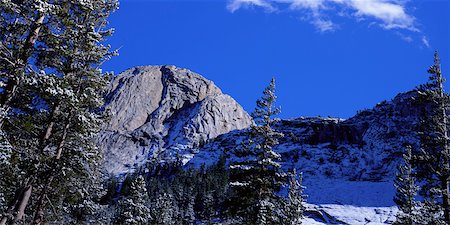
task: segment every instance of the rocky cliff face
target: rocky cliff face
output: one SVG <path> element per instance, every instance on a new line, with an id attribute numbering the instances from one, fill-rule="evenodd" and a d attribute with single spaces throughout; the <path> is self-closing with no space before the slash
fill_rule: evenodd
<path id="1" fill-rule="evenodd" d="M 304 171 L 306 176 L 322 176 L 350 180 L 375 181 L 391 180 L 394 176 L 397 165 L 404 150 L 404 145 L 409 144 L 418 149 L 418 139 L 416 132 L 421 106 L 417 104 L 415 98 L 417 94 L 413 92 L 400 94 L 391 101 L 384 101 L 373 108 L 358 112 L 354 117 L 347 119 L 312 117 L 304 117 L 288 120 L 279 120 L 273 127 L 280 132 L 284 133 L 284 137 L 280 140 L 280 144 L 274 148 L 282 155 L 282 162 L 286 170 L 295 167 L 299 171 Z M 230 160 L 233 160 L 233 151 L 247 135 L 247 130 L 242 130 L 219 136 L 203 147 L 195 157 L 190 161 L 189 165 L 197 166 L 218 157 L 224 152 L 228 152 Z"/>
<path id="2" fill-rule="evenodd" d="M 99 143 L 105 153 L 106 165 L 108 171 L 114 174 L 125 172 L 140 165 L 150 158 L 161 160 L 181 160 L 189 165 L 198 165 L 212 163 L 224 152 L 231 153 L 229 160 L 233 160 L 232 152 L 247 135 L 247 129 L 252 123 L 251 117 L 229 96 L 222 93 L 214 83 L 191 71 L 170 66 L 148 66 L 132 68 L 115 77 L 109 88 L 106 107 L 111 116 L 99 138 Z M 349 180 L 384 180 L 392 178 L 405 144 L 419 145 L 415 131 L 421 108 L 415 101 L 416 92 L 401 93 L 391 101 L 384 101 L 373 108 L 358 112 L 353 118 L 345 119 L 312 117 L 278 121 L 273 127 L 285 135 L 276 148 L 282 155 L 284 165 L 312 175 L 325 175 L 329 177 L 344 177 Z"/>
<path id="3" fill-rule="evenodd" d="M 180 69 L 173 66 L 146 66 L 132 68 L 122 73 L 113 79 L 108 91 L 105 108 L 110 115 L 110 121 L 104 127 L 98 141 L 105 154 L 105 162 L 107 170 L 114 174 L 125 172 L 143 163 L 149 158 L 157 155 L 161 158 L 168 159 L 178 156 L 185 161 L 189 160 L 200 146 L 208 140 L 233 130 L 247 128 L 252 122 L 250 117 L 234 99 L 224 93 L 212 82 L 197 74 L 185 69 Z"/>

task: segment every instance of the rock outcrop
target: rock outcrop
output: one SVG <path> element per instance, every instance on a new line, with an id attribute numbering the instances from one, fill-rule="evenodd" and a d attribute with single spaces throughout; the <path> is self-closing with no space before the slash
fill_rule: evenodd
<path id="1" fill-rule="evenodd" d="M 114 174 L 128 171 L 143 163 L 155 154 L 167 160 L 180 156 L 185 162 L 192 157 L 196 150 L 209 140 L 233 130 L 247 128 L 252 124 L 252 119 L 234 99 L 224 93 L 212 82 L 197 74 L 185 69 L 177 68 L 173 66 L 145 66 L 129 69 L 114 78 L 107 93 L 105 109 L 110 115 L 110 121 L 105 126 L 99 137 L 98 141 L 105 155 L 105 164 L 108 171 Z"/>
<path id="2" fill-rule="evenodd" d="M 274 123 L 274 128 L 285 135 L 279 140 L 280 144 L 273 149 L 282 155 L 281 162 L 286 170 L 296 167 L 298 171 L 304 172 L 306 176 L 322 176 L 333 178 L 352 180 L 375 181 L 390 180 L 395 176 L 396 168 L 404 151 L 405 144 L 412 145 L 415 150 L 419 148 L 419 140 L 417 136 L 417 128 L 421 111 L 425 108 L 416 101 L 417 92 L 412 91 L 397 95 L 392 101 L 384 101 L 376 105 L 373 109 L 369 109 L 358 112 L 355 116 L 348 119 L 313 117 L 303 117 L 287 120 L 280 120 Z M 201 164 L 211 162 L 211 159 L 217 159 L 224 152 L 231 153 L 228 159 L 233 160 L 233 152 L 236 146 L 240 146 L 240 142 L 248 137 L 247 130 L 241 130 L 219 136 L 199 150 L 199 153 L 187 164 L 197 167 Z"/>
<path id="3" fill-rule="evenodd" d="M 160 161 L 169 160 L 180 160 L 196 166 L 215 162 L 225 152 L 232 153 L 248 136 L 246 128 L 252 124 L 252 120 L 239 104 L 229 96 L 222 93 L 214 83 L 188 70 L 165 66 L 160 67 L 138 67 L 130 69 L 115 77 L 110 87 L 106 107 L 111 115 L 111 119 L 100 136 L 99 142 L 105 153 L 106 165 L 109 172 L 116 174 L 138 166 L 150 158 L 156 158 Z M 332 118 L 304 117 L 288 120 L 280 120 L 274 124 L 274 128 L 285 135 L 274 149 L 281 154 L 283 164 L 289 167 L 295 166 L 300 171 L 304 171 L 306 175 L 323 175 L 333 178 L 345 177 L 349 180 L 380 181 L 392 179 L 406 143 L 418 148 L 418 138 L 415 131 L 423 108 L 416 100 L 417 93 L 413 91 L 400 94 L 391 101 L 384 101 L 378 104 L 374 108 L 360 111 L 355 116 L 345 120 Z"/>

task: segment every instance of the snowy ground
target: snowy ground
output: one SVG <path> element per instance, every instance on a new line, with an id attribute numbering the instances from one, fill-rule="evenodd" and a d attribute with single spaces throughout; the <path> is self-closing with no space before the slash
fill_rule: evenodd
<path id="1" fill-rule="evenodd" d="M 368 224 L 391 224 L 395 219 L 395 215 L 397 211 L 397 207 L 362 207 L 347 205 L 326 204 L 322 205 L 316 205 L 310 204 L 308 206 L 308 210 L 312 210 L 317 212 L 316 217 L 314 218 L 306 218 L 303 224 L 347 224 L 353 225 Z"/>
<path id="2" fill-rule="evenodd" d="M 304 224 L 312 225 L 319 224 L 349 224 L 353 225 L 366 224 L 390 224 L 394 221 L 397 210 L 392 200 L 394 193 L 394 188 L 391 182 L 376 182 L 354 181 L 349 181 L 334 179 L 329 179 L 321 177 L 305 177 L 304 184 L 307 188 L 304 193 L 309 196 L 307 198 L 308 203 L 307 208 L 310 214 L 309 218 L 305 219 Z"/>
<path id="3" fill-rule="evenodd" d="M 315 165 L 310 161 L 300 161 L 296 164 L 291 162 L 285 164 L 284 166 L 290 165 L 297 168 L 297 171 L 305 171 L 300 167 L 312 168 L 316 168 L 316 170 L 304 173 L 303 184 L 306 188 L 305 193 L 307 197 L 309 217 L 305 219 L 303 224 L 311 225 L 320 224 L 348 224 L 352 225 L 369 224 L 390 224 L 394 221 L 397 210 L 392 199 L 395 193 L 395 189 L 392 181 L 380 181 L 376 182 L 370 181 L 350 181 L 348 177 L 336 178 L 329 178 L 318 171 L 323 170 L 322 166 Z M 191 166 L 199 166 L 201 162 L 206 162 L 217 157 L 216 152 L 201 152 L 195 156 L 193 160 L 189 162 Z M 351 165 L 347 165 L 341 170 L 358 170 Z M 320 156 L 320 148 L 313 155 L 316 157 Z M 328 167 L 333 166 L 337 167 L 340 165 L 328 164 Z M 337 168 L 331 168 L 336 172 Z"/>

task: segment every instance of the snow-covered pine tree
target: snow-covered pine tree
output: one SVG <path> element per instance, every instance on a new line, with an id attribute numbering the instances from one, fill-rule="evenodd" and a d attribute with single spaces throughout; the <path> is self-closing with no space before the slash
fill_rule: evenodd
<path id="1" fill-rule="evenodd" d="M 173 195 L 169 192 L 163 192 L 165 193 L 160 193 L 156 200 L 156 201 L 152 206 L 150 210 L 151 210 L 152 220 L 150 224 L 161 225 L 173 225 L 178 224 L 177 220 L 179 216 L 179 210 L 176 204 L 175 204 Z"/>
<path id="2" fill-rule="evenodd" d="M 226 157 L 223 155 L 221 155 L 217 163 L 208 169 L 206 173 L 209 179 L 207 179 L 208 183 L 210 184 L 204 192 L 203 190 L 202 202 L 203 207 L 202 214 L 204 219 L 211 224 L 214 219 L 223 217 L 224 202 L 227 197 L 228 181 L 229 176 L 228 173 L 228 169 L 226 163 Z"/>
<path id="3" fill-rule="evenodd" d="M 441 225 L 447 225 L 443 218 L 443 212 L 441 204 L 439 203 L 439 199 L 428 198 L 419 203 L 420 205 L 420 210 L 418 215 L 417 216 L 417 224 L 422 224 Z"/>
<path id="4" fill-rule="evenodd" d="M 262 199 L 258 199 L 257 208 L 257 215 L 256 224 L 266 225 L 270 224 L 274 224 L 277 223 L 273 221 L 278 221 L 280 220 L 271 214 L 277 209 L 275 205 L 272 202 L 265 198 L 260 198 Z"/>
<path id="5" fill-rule="evenodd" d="M 49 37 L 50 42 L 61 47 L 41 52 L 38 57 L 38 65 L 46 65 L 56 69 L 56 76 L 61 78 L 56 80 L 54 89 L 57 94 L 48 94 L 45 101 L 51 104 L 51 111 L 47 124 L 54 124 L 55 131 L 49 126 L 45 134 L 50 130 L 49 138 L 39 144 L 44 148 L 55 149 L 56 154 L 50 156 L 56 160 L 51 163 L 46 182 L 41 189 L 35 211 L 34 224 L 40 224 L 43 220 L 44 209 L 46 201 L 41 201 L 52 190 L 65 190 L 68 196 L 54 196 L 54 198 L 64 201 L 68 197 L 72 200 L 72 204 L 63 208 L 70 208 L 74 205 L 80 205 L 87 199 L 93 197 L 98 198 L 100 187 L 95 188 L 91 186 L 86 189 L 86 184 L 98 184 L 97 180 L 99 176 L 98 165 L 101 155 L 93 140 L 102 123 L 102 116 L 98 114 L 96 110 L 103 105 L 102 92 L 107 83 L 107 79 L 101 71 L 98 66 L 115 53 L 109 52 L 109 47 L 99 44 L 108 36 L 112 34 L 112 29 L 105 29 L 107 19 L 110 13 L 117 8 L 117 2 L 113 0 L 92 0 L 88 1 L 73 1 L 65 4 L 60 13 L 70 18 L 62 21 L 55 21 L 57 27 L 65 28 L 63 33 Z M 55 170 L 60 166 L 63 170 Z M 71 193 L 81 193 L 75 196 Z M 58 177 L 54 184 L 51 182 Z"/>
<path id="6" fill-rule="evenodd" d="M 394 185 L 396 189 L 396 193 L 394 197 L 394 201 L 399 208 L 399 210 L 396 216 L 396 220 L 394 224 L 400 225 L 401 224 L 417 224 L 419 215 L 419 205 L 416 199 L 417 192 L 419 191 L 419 187 L 418 187 L 413 169 L 413 159 L 412 150 L 410 145 L 406 146 L 406 151 L 403 155 L 403 164 L 398 166 L 396 178 L 394 182 Z"/>
<path id="7" fill-rule="evenodd" d="M 38 50 L 35 47 L 36 42 L 45 42 L 41 38 L 41 30 L 48 26 L 46 23 L 49 16 L 53 15 L 54 11 L 58 6 L 51 1 L 33 0 L 14 1 L 8 0 L 3 0 L 0 5 L 0 81 L 0 85 L 3 89 L 0 98 L 0 112 L 1 110 L 0 125 L 1 125 L 11 106 L 11 102 L 15 96 L 17 90 L 23 80 L 31 71 L 26 68 L 30 66 L 30 62 Z"/>
<path id="8" fill-rule="evenodd" d="M 196 219 L 194 208 L 196 195 L 195 194 L 193 184 L 195 175 L 196 173 L 192 170 L 190 170 L 185 172 L 181 172 L 182 175 L 174 181 L 175 199 L 176 204 L 179 211 L 179 219 L 181 222 L 181 224 L 194 224 Z"/>
<path id="9" fill-rule="evenodd" d="M 10 204 L 7 206 L 0 206 L 0 224 L 4 224 L 9 220 L 20 220 L 24 214 L 23 210 L 30 196 L 31 188 L 26 182 L 19 182 L 22 178 L 17 164 L 6 163 L 6 159 L 11 162 L 16 160 L 11 151 L 12 146 L 8 139 L 8 134 L 3 129 L 3 124 L 10 111 L 11 105 L 17 91 L 23 80 L 30 72 L 29 67 L 31 59 L 37 51 L 34 47 L 40 36 L 40 32 L 43 26 L 46 15 L 50 15 L 55 6 L 47 1 L 35 0 L 12 1 L 8 0 L 0 1 L 0 86 L 2 90 L 0 94 L 0 155 L 5 161 L 0 166 L 0 193 L 5 199 L 2 204 Z"/>
<path id="10" fill-rule="evenodd" d="M 140 175 L 131 182 L 130 191 L 129 195 L 118 201 L 118 215 L 115 221 L 116 224 L 124 224 L 143 225 L 147 224 L 151 221 L 150 214 L 150 210 L 146 205 L 148 199 L 146 185 L 145 181 L 142 175 Z"/>
<path id="11" fill-rule="evenodd" d="M 14 172 L 18 169 L 11 167 L 11 161 L 10 163 L 12 152 L 12 147 L 6 137 L 0 128 L 0 218 L 3 217 L 2 213 L 6 213 L 7 209 L 7 205 L 8 193 L 13 193 L 15 184 L 14 183 L 15 179 L 13 178 Z"/>
<path id="12" fill-rule="evenodd" d="M 199 217 L 207 224 L 212 224 L 212 221 L 214 218 L 216 210 L 216 206 L 214 200 L 213 191 L 209 190 L 210 191 L 206 191 L 206 193 L 203 193 L 201 200 L 201 210 L 200 215 Z"/>
<path id="13" fill-rule="evenodd" d="M 230 165 L 230 182 L 231 196 L 227 203 L 230 216 L 235 217 L 247 224 L 254 224 L 258 222 L 260 224 L 273 224 L 280 223 L 281 216 L 277 213 L 277 209 L 281 208 L 282 199 L 276 194 L 284 183 L 285 175 L 280 168 L 280 155 L 273 150 L 272 147 L 278 144 L 278 138 L 282 137 L 282 133 L 277 132 L 272 129 L 273 117 L 279 113 L 280 109 L 275 106 L 276 97 L 275 92 L 275 79 L 272 79 L 269 86 L 264 90 L 262 98 L 257 101 L 257 107 L 252 115 L 255 121 L 256 125 L 251 126 L 248 142 L 244 143 L 244 149 L 236 150 L 235 154 L 239 159 L 234 162 Z"/>
<path id="14" fill-rule="evenodd" d="M 45 213 L 50 210 L 45 203 L 50 202 L 60 212 L 71 214 L 78 212 L 91 212 L 87 208 L 93 209 L 99 207 L 90 207 L 85 201 L 91 202 L 98 197 L 100 188 L 93 188 L 93 184 L 100 185 L 95 179 L 99 177 L 98 162 L 101 155 L 92 140 L 102 121 L 95 109 L 102 105 L 102 91 L 106 84 L 106 80 L 99 68 L 100 64 L 112 55 L 108 47 L 100 44 L 113 31 L 105 28 L 109 14 L 117 8 L 117 0 L 96 0 L 60 1 L 54 0 L 51 5 L 45 1 L 31 1 L 19 6 L 34 12 L 39 19 L 41 14 L 48 15 L 39 23 L 40 29 L 28 32 L 36 40 L 21 53 L 33 58 L 33 65 L 26 66 L 26 74 L 20 77 L 20 82 L 15 82 L 14 94 L 7 90 L 2 93 L 6 108 L 13 106 L 21 110 L 21 114 L 12 114 L 4 130 L 15 150 L 15 166 L 20 168 L 17 172 L 17 195 L 11 199 L 6 215 L 14 215 L 13 220 L 19 222 L 26 212 L 35 209 L 34 224 L 43 223 Z M 37 202 L 28 207 L 30 197 L 37 194 Z M 3 216 L 0 224 L 4 224 L 11 218 Z M 28 37 L 22 46 L 29 46 Z M 21 11 L 13 11 L 18 16 L 22 16 Z M 78 210 L 82 205 L 86 210 Z M 34 37 L 41 32 L 40 38 Z M 12 80 L 8 76 L 3 80 Z M 31 18 L 24 18 L 26 22 Z M 14 103 L 20 100 L 19 104 Z"/>
<path id="15" fill-rule="evenodd" d="M 185 197 L 187 201 L 183 210 L 183 218 L 182 220 L 183 224 L 195 224 L 195 220 L 196 220 L 194 208 L 195 200 L 195 196 L 193 193 L 193 191 L 186 192 L 191 194 L 188 195 L 186 196 Z"/>
<path id="16" fill-rule="evenodd" d="M 302 184 L 303 174 L 297 175 L 295 167 L 293 171 L 290 175 L 289 180 L 289 190 L 286 203 L 285 204 L 284 214 L 285 220 L 284 224 L 289 225 L 298 225 L 302 223 L 303 216 L 305 209 L 305 197 L 303 194 L 303 188 Z"/>
<path id="17" fill-rule="evenodd" d="M 434 61 L 434 65 L 428 69 L 429 76 L 429 82 L 419 87 L 418 92 L 423 105 L 425 105 L 419 133 L 421 144 L 421 153 L 418 157 L 418 179 L 425 184 L 421 188 L 420 194 L 424 197 L 423 211 L 433 213 L 432 217 L 436 220 L 432 223 L 441 224 L 450 224 L 449 192 L 448 188 L 448 184 L 450 176 L 450 169 L 449 165 L 450 157 L 450 153 L 448 131 L 448 119 L 447 112 L 449 103 L 449 95 L 445 92 L 443 87 L 444 79 L 441 71 L 439 55 L 436 50 Z"/>

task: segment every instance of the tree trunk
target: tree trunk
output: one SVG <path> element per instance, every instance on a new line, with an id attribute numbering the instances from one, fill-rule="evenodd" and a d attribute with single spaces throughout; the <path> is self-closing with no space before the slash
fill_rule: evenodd
<path id="1" fill-rule="evenodd" d="M 24 63 L 25 65 L 32 53 L 30 51 L 34 46 L 37 40 L 45 18 L 45 14 L 40 13 L 33 24 L 30 32 L 27 37 L 24 47 L 20 56 L 20 60 L 21 58 L 23 65 Z"/>
<path id="2" fill-rule="evenodd" d="M 45 200 L 48 190 L 55 176 L 55 171 L 62 154 L 62 153 L 68 133 L 72 119 L 73 111 L 70 111 L 66 119 L 65 124 L 63 130 L 63 134 L 57 148 L 57 153 L 55 157 L 55 161 L 50 171 L 50 175 L 41 192 L 39 196 L 39 200 L 36 207 L 34 216 L 32 225 L 39 225 L 43 222 L 44 216 L 44 207 L 46 203 Z M 80 77 L 79 81 L 79 85 L 76 92 L 77 96 L 80 92 L 82 79 Z M 59 101 L 56 106 L 59 110 Z M 44 137 L 50 138 L 50 136 L 47 137 L 47 133 Z"/>
<path id="3" fill-rule="evenodd" d="M 70 126 L 71 116 L 71 112 L 67 121 L 64 127 L 63 134 L 57 149 L 57 154 L 55 158 L 55 161 L 50 172 L 50 176 L 49 177 L 45 183 L 39 196 L 39 199 L 36 205 L 35 213 L 32 225 L 41 225 L 44 219 L 44 207 L 46 203 L 45 201 L 45 197 L 47 194 L 49 188 L 55 176 L 55 171 L 62 154 L 62 149 L 63 151 L 64 146 Z"/>
<path id="4" fill-rule="evenodd" d="M 20 189 L 16 191 L 14 199 L 9 205 L 9 206 L 6 212 L 7 215 L 12 215 L 13 212 L 17 204 L 24 192 L 25 187 L 21 187 Z M 7 216 L 4 216 L 0 222 L 0 225 L 5 225 L 7 221 Z"/>
<path id="5" fill-rule="evenodd" d="M 33 187 L 33 179 L 28 179 L 25 183 L 23 187 L 22 187 L 17 191 L 14 199 L 11 203 L 7 211 L 7 215 L 3 216 L 3 217 L 0 221 L 0 225 L 5 225 L 10 218 L 14 217 L 13 222 L 13 224 L 19 223 L 23 216 L 31 195 Z M 10 217 L 7 216 L 9 215 Z"/>
<path id="6" fill-rule="evenodd" d="M 20 219 L 16 217 L 16 219 L 20 220 L 24 213 L 25 208 L 28 203 L 30 195 L 31 195 L 32 191 L 32 180 L 28 181 L 27 181 L 25 186 L 23 187 L 18 191 L 14 200 L 10 205 L 10 209 L 8 209 L 8 213 L 11 214 L 13 213 L 13 210 L 18 210 L 16 215 L 20 215 Z M 51 114 L 51 115 L 47 128 L 45 132 L 42 136 L 40 140 L 41 145 L 40 143 L 41 152 L 43 151 L 46 146 L 46 143 L 50 137 L 51 136 L 54 125 L 54 119 L 56 115 L 57 111 L 59 111 L 59 103 L 57 103 L 54 108 Z M 5 215 L 0 221 L 0 225 L 5 225 L 8 219 Z M 18 208 L 18 204 L 24 206 Z"/>
<path id="7" fill-rule="evenodd" d="M 5 215 L 0 222 L 0 225 L 5 225 L 7 220 L 7 218 Z"/>
<path id="8" fill-rule="evenodd" d="M 35 44 L 39 36 L 40 31 L 45 18 L 45 14 L 39 14 L 32 25 L 30 31 L 27 36 L 25 43 L 21 51 L 19 58 L 21 62 L 20 66 L 15 71 L 16 77 L 8 79 L 3 94 L 0 99 L 0 106 L 3 107 L 6 112 L 9 111 L 9 106 L 16 93 L 18 85 L 19 85 L 27 64 L 28 60 L 32 53 L 31 51 Z M 0 117 L 0 129 L 2 126 L 4 121 L 4 117 Z"/>
<path id="9" fill-rule="evenodd" d="M 25 213 L 25 209 L 28 204 L 30 196 L 31 196 L 32 192 L 32 186 L 31 184 L 26 187 L 22 195 L 21 200 L 17 206 L 17 213 L 13 221 L 13 224 L 19 224 L 23 217 Z"/>
<path id="10" fill-rule="evenodd" d="M 57 102 L 53 108 L 50 117 L 48 121 L 48 125 L 45 132 L 42 136 L 40 140 L 39 146 L 42 154 L 43 152 L 46 147 L 48 143 L 47 143 L 49 139 L 52 134 L 53 129 L 55 122 L 55 118 L 59 110 L 60 106 L 59 102 Z"/>
<path id="11" fill-rule="evenodd" d="M 40 225 L 43 221 L 44 217 L 44 207 L 46 203 L 45 200 L 46 194 L 54 178 L 54 177 L 53 173 L 46 181 L 46 182 L 42 190 L 37 203 L 37 206 L 32 224 L 36 225 Z"/>
<path id="12" fill-rule="evenodd" d="M 15 200 L 8 211 L 9 216 L 10 215 L 15 215 L 12 213 L 16 212 L 16 213 L 13 220 L 13 224 L 17 224 L 21 221 L 23 216 L 24 216 L 25 209 L 28 204 L 32 191 L 32 187 L 31 182 L 28 184 L 19 191 L 15 199 Z M 0 220 L 0 225 L 5 225 L 9 218 L 5 216 Z"/>

